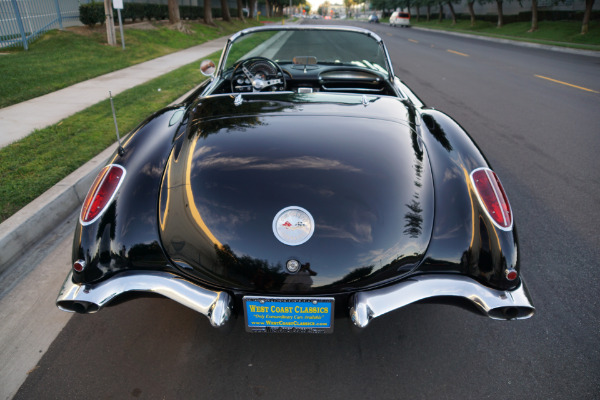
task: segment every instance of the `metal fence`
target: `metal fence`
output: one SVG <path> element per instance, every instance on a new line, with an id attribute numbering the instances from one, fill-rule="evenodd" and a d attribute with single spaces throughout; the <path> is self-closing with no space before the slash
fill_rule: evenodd
<path id="1" fill-rule="evenodd" d="M 80 25 L 79 16 L 79 4 L 88 4 L 93 0 L 0 0 L 0 48 L 15 46 L 22 46 L 26 51 L 31 41 L 42 34 L 52 29 L 62 29 L 69 26 Z M 203 6 L 203 0 L 178 0 L 179 6 Z M 167 4 L 169 0 L 124 0 L 128 3 Z M 220 0 L 211 0 L 213 7 L 220 7 Z M 228 0 L 230 7 L 236 7 L 236 0 Z M 102 3 L 102 0 L 96 0 L 96 2 Z"/>
<path id="2" fill-rule="evenodd" d="M 61 29 L 65 26 L 79 24 L 79 6 L 80 2 L 88 2 L 77 0 L 0 0 L 0 48 L 12 46 L 23 46 L 27 51 L 29 42 L 30 42 L 43 33 L 49 30 L 58 28 Z"/>

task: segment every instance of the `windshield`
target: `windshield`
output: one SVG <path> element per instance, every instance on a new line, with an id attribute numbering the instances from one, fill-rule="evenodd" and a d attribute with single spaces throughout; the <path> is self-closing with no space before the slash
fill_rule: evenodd
<path id="1" fill-rule="evenodd" d="M 343 65 L 363 67 L 383 74 L 387 77 L 386 56 L 382 44 L 367 34 L 352 31 L 330 30 L 284 30 L 282 31 L 262 31 L 254 32 L 238 37 L 231 45 L 223 64 L 224 70 L 231 68 L 239 61 L 252 57 L 264 57 L 272 60 L 280 64 L 300 64 Z"/>

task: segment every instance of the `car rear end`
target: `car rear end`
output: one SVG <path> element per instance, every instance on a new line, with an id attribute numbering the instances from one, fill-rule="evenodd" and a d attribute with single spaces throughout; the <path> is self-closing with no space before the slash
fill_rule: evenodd
<path id="1" fill-rule="evenodd" d="M 394 12 L 390 18 L 390 24 L 393 26 L 410 27 L 410 13 L 406 12 Z"/>

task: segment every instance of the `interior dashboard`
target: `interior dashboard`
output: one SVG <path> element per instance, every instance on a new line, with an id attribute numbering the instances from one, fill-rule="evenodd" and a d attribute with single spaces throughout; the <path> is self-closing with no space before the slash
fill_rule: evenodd
<path id="1" fill-rule="evenodd" d="M 365 94 L 376 94 L 398 96 L 393 87 L 384 75 L 360 66 L 312 63 L 309 57 L 299 60 L 295 58 L 293 63 L 276 63 L 270 60 L 257 57 L 241 61 L 223 74 L 221 85 L 212 93 L 241 93 L 279 91 L 292 91 L 298 93 L 329 92 L 339 92 Z"/>

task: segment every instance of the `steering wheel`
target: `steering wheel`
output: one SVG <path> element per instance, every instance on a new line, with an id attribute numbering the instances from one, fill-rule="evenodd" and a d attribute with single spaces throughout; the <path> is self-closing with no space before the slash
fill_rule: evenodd
<path id="1" fill-rule="evenodd" d="M 281 91 L 285 90 L 286 86 L 285 74 L 279 65 L 270 59 L 263 57 L 252 57 L 238 62 L 233 71 L 231 77 L 231 92 L 249 92 L 272 91 Z"/>

